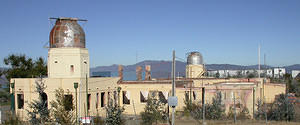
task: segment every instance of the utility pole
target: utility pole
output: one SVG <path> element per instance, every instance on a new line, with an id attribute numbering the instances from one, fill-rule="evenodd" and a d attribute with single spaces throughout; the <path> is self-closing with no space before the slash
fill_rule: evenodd
<path id="1" fill-rule="evenodd" d="M 205 125 L 206 125 L 205 120 L 205 89 L 206 88 L 202 87 L 202 121 L 203 119 L 202 124 Z"/>
<path id="2" fill-rule="evenodd" d="M 261 71 L 260 67 L 261 69 L 260 64 L 260 45 L 259 43 L 258 50 L 258 78 L 260 78 L 260 69 Z"/>
<path id="3" fill-rule="evenodd" d="M 77 93 L 78 83 L 76 81 L 74 84 L 75 92 L 75 96 L 76 102 L 75 100 L 76 104 L 76 124 L 78 124 L 78 111 L 77 102 L 78 104 L 77 97 Z"/>
<path id="4" fill-rule="evenodd" d="M 253 110 L 253 118 L 255 115 L 255 87 L 253 87 L 253 108 L 252 106 Z"/>
<path id="5" fill-rule="evenodd" d="M 172 96 L 175 97 L 175 91 L 176 93 L 175 86 L 176 88 L 175 83 L 175 71 L 176 73 L 175 68 L 175 64 L 176 66 L 175 59 L 175 51 L 173 51 L 173 55 L 172 64 L 173 62 L 172 67 Z M 172 125 L 175 125 L 175 106 L 173 106 L 172 109 Z"/>
<path id="6" fill-rule="evenodd" d="M 234 106 L 234 123 L 236 123 L 236 109 L 235 96 L 235 91 L 233 94 Z"/>
<path id="7" fill-rule="evenodd" d="M 88 100 L 89 102 L 88 95 L 88 84 L 87 73 L 86 76 L 86 105 L 87 103 L 86 108 L 86 112 L 88 117 L 89 115 L 88 108 L 89 104 Z"/>

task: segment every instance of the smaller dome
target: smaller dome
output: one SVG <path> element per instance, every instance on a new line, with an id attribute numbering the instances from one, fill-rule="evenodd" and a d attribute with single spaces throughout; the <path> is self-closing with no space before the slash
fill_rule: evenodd
<path id="1" fill-rule="evenodd" d="M 198 52 L 190 52 L 188 55 L 187 60 L 187 64 L 190 65 L 190 64 L 193 65 L 198 65 L 203 64 L 203 59 L 202 55 Z"/>

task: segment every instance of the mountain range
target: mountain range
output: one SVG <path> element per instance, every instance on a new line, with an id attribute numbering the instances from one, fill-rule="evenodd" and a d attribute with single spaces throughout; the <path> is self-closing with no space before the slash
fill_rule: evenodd
<path id="1" fill-rule="evenodd" d="M 147 65 L 151 65 L 151 71 L 152 77 L 157 78 L 165 78 L 170 76 L 172 61 L 166 61 L 160 60 L 162 61 L 152 60 L 145 60 L 132 65 L 127 65 L 123 66 L 124 68 L 124 72 L 135 72 L 136 68 L 136 66 L 142 66 L 144 71 L 144 66 Z M 245 66 L 241 65 L 225 64 L 206 64 L 205 66 L 207 70 L 241 70 L 258 69 L 258 65 L 253 65 Z M 114 73 L 118 72 L 118 65 L 114 64 L 115 65 L 107 66 L 98 66 L 90 69 L 91 72 L 94 72 L 109 71 Z M 186 63 L 181 61 L 176 61 L 176 69 L 177 75 L 184 76 Z M 296 65 L 283 66 L 283 68 L 286 68 L 286 72 L 291 73 L 291 70 L 300 70 L 300 64 L 294 64 Z M 276 68 L 271 66 L 266 65 L 261 65 L 261 69 L 263 69 Z"/>

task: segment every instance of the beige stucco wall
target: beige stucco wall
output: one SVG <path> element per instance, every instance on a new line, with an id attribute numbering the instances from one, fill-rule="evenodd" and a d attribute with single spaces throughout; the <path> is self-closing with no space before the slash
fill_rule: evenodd
<path id="1" fill-rule="evenodd" d="M 85 116 L 86 108 L 85 110 L 86 102 L 86 79 L 84 78 L 45 78 L 43 79 L 44 83 L 47 87 L 45 91 L 48 97 L 48 108 L 51 109 L 50 102 L 54 100 L 55 100 L 55 90 L 59 88 L 63 88 L 66 94 L 68 92 L 73 95 L 74 102 L 75 104 L 75 100 L 76 96 L 75 95 L 74 82 L 78 82 L 79 83 L 77 93 L 78 93 L 77 97 L 78 111 L 79 116 Z M 27 113 L 26 109 L 30 110 L 28 106 L 29 106 L 29 103 L 33 101 L 38 99 L 38 93 L 34 91 L 36 91 L 36 83 L 34 83 L 38 80 L 34 78 L 13 78 L 15 79 L 11 79 L 12 84 L 14 81 L 15 85 L 15 102 L 16 112 L 19 116 L 25 120 L 27 119 Z M 90 115 L 96 115 L 98 109 L 100 115 L 104 117 L 105 113 L 103 113 L 105 109 L 104 107 L 100 107 L 96 110 L 96 93 L 105 92 L 106 99 L 108 95 L 109 94 L 106 93 L 114 91 L 117 89 L 117 83 L 119 79 L 119 77 L 111 77 L 107 78 L 89 78 L 88 81 L 89 94 L 91 94 L 91 104 L 89 112 Z M 17 94 L 24 94 L 24 108 L 20 109 L 18 109 L 18 105 Z"/>
<path id="2" fill-rule="evenodd" d="M 84 78 L 86 75 L 89 76 L 89 57 L 88 50 L 85 48 L 50 48 L 48 54 L 48 77 L 51 78 Z M 70 66 L 73 65 L 74 69 L 74 70 L 72 73 Z"/>
<path id="3" fill-rule="evenodd" d="M 125 108 L 124 114 L 131 116 L 140 114 L 144 109 L 146 103 L 140 101 L 140 91 L 156 91 L 167 92 L 170 97 L 172 86 L 169 81 L 165 82 L 157 81 L 144 82 L 146 81 L 134 81 L 134 83 L 126 82 L 119 82 L 120 77 L 105 77 L 103 78 L 88 78 L 88 91 L 91 95 L 90 100 L 90 109 L 88 112 L 90 116 L 96 116 L 97 114 L 103 117 L 107 116 L 105 108 L 108 104 L 109 92 L 111 99 L 114 99 L 113 94 L 119 87 L 121 90 L 117 100 L 112 101 L 118 103 Z M 233 105 L 232 92 L 236 97 L 236 104 L 241 103 L 248 108 L 250 115 L 253 113 L 253 88 L 255 88 L 255 104 L 258 99 L 262 99 L 260 94 L 262 93 L 260 82 L 251 82 L 244 84 L 238 79 L 227 79 L 226 83 L 224 79 L 197 79 L 193 80 L 194 85 L 192 91 L 196 91 L 196 99 L 192 98 L 193 103 L 202 103 L 202 80 L 206 91 L 205 98 L 206 103 L 211 103 L 213 98 L 219 90 L 222 94 L 222 101 L 226 107 L 226 112 L 229 112 L 229 107 Z M 75 95 L 74 82 L 78 82 L 79 84 L 77 100 L 77 106 L 79 117 L 85 116 L 86 110 L 86 78 L 44 78 L 45 85 L 47 86 L 46 92 L 48 97 L 48 103 L 55 99 L 55 89 L 62 88 L 66 91 L 68 91 L 72 94 L 75 102 Z M 29 109 L 27 104 L 38 98 L 38 95 L 35 91 L 35 83 L 36 79 L 32 78 L 15 78 L 10 81 L 15 83 L 15 97 L 16 101 L 15 105 L 17 114 L 26 120 L 27 116 L 27 112 L 24 110 Z M 265 84 L 262 88 L 266 89 L 264 93 L 266 98 L 273 101 L 276 95 L 285 92 L 285 85 L 269 84 Z M 191 90 L 187 85 L 186 88 L 182 87 L 176 87 L 176 95 L 178 98 L 178 105 L 176 108 L 177 111 L 183 111 L 185 95 L 185 93 Z M 25 103 L 24 105 L 24 109 L 17 109 L 17 94 L 24 94 Z M 122 91 L 130 91 L 130 104 L 123 104 Z M 100 107 L 101 99 L 100 94 L 105 92 L 104 107 Z M 96 108 L 97 98 L 97 93 L 99 94 L 98 99 L 99 101 L 98 108 Z M 231 81 L 231 84 L 225 84 Z M 48 108 L 51 108 L 50 103 Z"/>
<path id="4" fill-rule="evenodd" d="M 189 64 L 191 65 L 186 65 L 186 78 L 201 78 L 205 71 L 204 66 L 201 64 L 197 65 L 193 65 Z"/>

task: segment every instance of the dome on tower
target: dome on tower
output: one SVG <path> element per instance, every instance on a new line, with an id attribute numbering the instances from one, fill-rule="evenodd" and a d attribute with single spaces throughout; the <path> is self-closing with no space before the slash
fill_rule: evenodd
<path id="1" fill-rule="evenodd" d="M 50 48 L 55 48 L 70 47 L 81 48 L 85 48 L 85 34 L 82 28 L 77 22 L 78 19 L 76 18 L 57 18 L 56 21 L 55 25 L 52 29 L 50 33 Z"/>
<path id="2" fill-rule="evenodd" d="M 202 55 L 198 52 L 190 52 L 188 55 L 187 60 L 187 64 L 190 65 L 190 64 L 193 65 L 198 65 L 203 64 L 203 59 Z"/>

